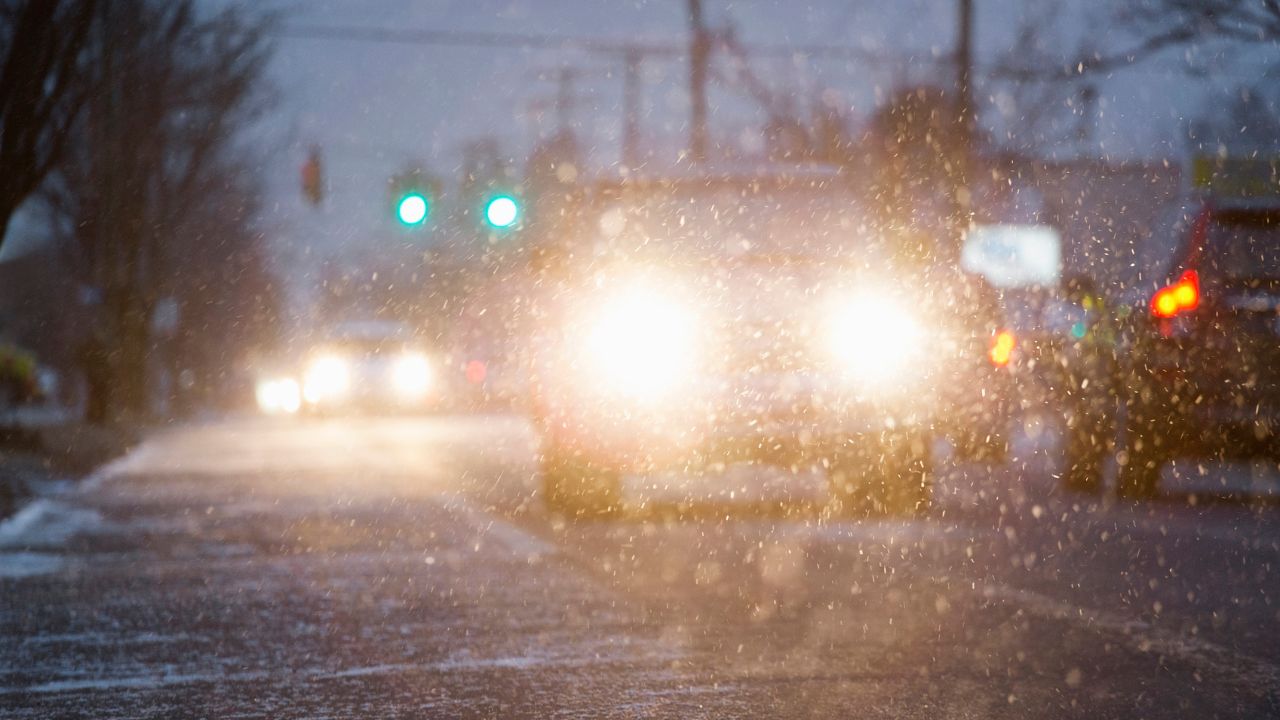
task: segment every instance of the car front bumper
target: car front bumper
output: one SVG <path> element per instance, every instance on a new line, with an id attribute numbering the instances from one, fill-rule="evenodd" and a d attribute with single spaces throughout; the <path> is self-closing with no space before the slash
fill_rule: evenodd
<path id="1" fill-rule="evenodd" d="M 784 465 L 829 456 L 850 444 L 874 442 L 903 434 L 948 434 L 959 427 L 971 429 L 985 420 L 991 428 L 985 434 L 1002 434 L 1003 422 L 1007 420 L 1007 391 L 992 386 L 967 395 L 960 401 L 949 393 L 926 391 L 872 398 L 826 395 L 729 393 L 708 389 L 682 397 L 680 402 L 644 408 L 608 403 L 574 402 L 562 396 L 540 404 L 536 416 L 544 436 L 559 449 L 613 466 L 647 468 L 706 462 L 762 460 Z"/>

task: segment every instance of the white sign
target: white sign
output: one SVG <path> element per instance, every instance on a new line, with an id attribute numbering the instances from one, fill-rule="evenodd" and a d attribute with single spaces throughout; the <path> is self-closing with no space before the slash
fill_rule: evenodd
<path id="1" fill-rule="evenodd" d="M 982 275 L 994 286 L 1000 288 L 1012 288 L 1032 286 L 1051 286 L 1059 283 L 1062 270 L 1061 238 L 1059 232 L 1051 226 L 1035 225 L 1000 224 L 974 227 L 966 238 L 961 257 L 961 265 L 965 270 Z"/>

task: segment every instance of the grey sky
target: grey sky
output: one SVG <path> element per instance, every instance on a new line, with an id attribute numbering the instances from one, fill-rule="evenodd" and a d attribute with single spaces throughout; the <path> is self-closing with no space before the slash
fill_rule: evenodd
<path id="1" fill-rule="evenodd" d="M 582 69 L 574 124 L 595 168 L 616 162 L 619 154 L 621 87 L 620 64 L 597 54 L 510 49 L 437 47 L 281 38 L 272 72 L 281 99 L 267 126 L 268 225 L 289 265 L 339 252 L 364 252 L 386 241 L 391 232 L 385 186 L 387 177 L 415 157 L 448 180 L 453 177 L 463 142 L 492 135 L 513 158 L 522 158 L 535 137 L 553 128 L 554 114 L 537 112 L 551 98 L 555 85 L 541 75 L 567 64 Z M 856 119 L 865 117 L 885 94 L 901 84 L 948 81 L 945 59 L 953 44 L 956 0 L 903 0 L 896 2 L 703 0 L 712 25 L 732 21 L 745 41 L 755 43 L 849 45 L 919 59 L 906 68 L 852 66 L 839 61 L 794 62 L 770 58 L 753 64 L 756 73 L 801 104 L 828 87 Z M 684 0 L 634 0 L 626 2 L 563 0 L 326 0 L 282 3 L 290 23 L 433 30 L 553 33 L 619 40 L 685 41 Z M 1090 143 L 1062 148 L 1065 152 L 1125 158 L 1178 156 L 1177 130 L 1204 105 L 1216 103 L 1245 78 L 1189 79 L 1157 60 L 1103 82 L 1096 107 L 1096 127 Z M 643 136 L 648 148 L 680 148 L 687 110 L 682 60 L 665 60 L 645 65 Z M 1016 0 L 977 0 L 977 45 L 980 61 L 989 62 L 1008 47 L 1029 3 Z M 751 129 L 761 118 L 752 100 L 721 85 L 713 91 L 712 131 L 718 139 L 749 142 Z M 1084 34 L 1103 48 L 1126 44 L 1110 27 L 1093 25 L 1099 3 L 1063 4 L 1048 38 L 1072 48 Z M 325 156 L 329 198 L 320 211 L 305 205 L 298 189 L 298 168 L 312 142 L 321 145 Z M 991 86 L 980 97 L 994 127 L 1027 111 L 1012 97 Z"/>
<path id="2" fill-rule="evenodd" d="M 289 264 L 303 260 L 301 250 L 312 247 L 312 257 L 379 246 L 389 231 L 385 185 L 387 177 L 413 159 L 423 160 L 435 173 L 452 178 L 463 143 L 481 136 L 494 136 L 511 157 L 522 158 L 533 141 L 554 126 L 554 115 L 545 108 L 555 89 L 545 74 L 567 64 L 582 69 L 574 125 L 595 167 L 605 167 L 619 159 L 621 87 L 620 64 L 608 57 L 569 51 L 436 47 L 282 38 L 270 73 L 280 100 L 258 134 L 267 189 L 265 223 Z M 712 26 L 731 22 L 748 43 L 846 45 L 913 59 L 906 67 L 853 65 L 834 60 L 761 59 L 752 68 L 776 90 L 802 106 L 824 90 L 860 120 L 889 92 L 899 85 L 949 81 L 945 59 L 953 46 L 956 0 L 851 1 L 847 0 L 703 0 Z M 292 23 L 405 29 L 551 33 L 617 40 L 685 41 L 685 0 L 268 0 Z M 1261 76 L 1258 63 L 1206 64 L 1208 75 L 1197 80 L 1177 71 L 1180 55 L 1173 53 L 1101 82 L 1090 141 L 1056 148 L 1059 152 L 1113 157 L 1179 157 L 1178 130 L 1206 108 L 1222 107 L 1237 87 Z M 1128 45 L 1111 25 L 1097 22 L 1110 4 L 1101 0 L 1055 3 L 1044 0 L 976 0 L 978 60 L 988 63 L 1009 47 L 1019 22 L 1037 7 L 1056 6 L 1059 12 L 1044 33 L 1049 43 L 1072 49 L 1085 37 L 1102 49 Z M 687 108 L 684 61 L 672 58 L 645 64 L 643 142 L 648 148 L 672 151 L 684 143 Z M 721 84 L 713 87 L 712 132 L 719 140 L 748 145 L 762 117 L 752 99 Z M 329 196 L 321 211 L 305 205 L 298 187 L 298 169 L 311 143 L 323 147 Z M 1030 110 L 1001 88 L 988 85 L 978 94 L 991 128 L 1000 130 L 1003 120 L 1020 120 Z M 6 254 L 22 250 L 24 239 L 16 237 Z M 207 0 L 212 7 L 243 0 Z M 1259 54 L 1274 64 L 1274 48 Z M 1037 142 L 1041 153 L 1055 149 Z"/>

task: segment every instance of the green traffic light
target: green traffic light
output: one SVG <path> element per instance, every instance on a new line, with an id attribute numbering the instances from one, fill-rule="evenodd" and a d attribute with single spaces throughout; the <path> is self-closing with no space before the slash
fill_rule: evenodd
<path id="1" fill-rule="evenodd" d="M 507 195 L 499 195 L 490 199 L 485 208 L 485 219 L 491 226 L 501 229 L 509 228 L 516 224 L 520 215 L 520 207 L 515 198 Z"/>
<path id="2" fill-rule="evenodd" d="M 412 226 L 422 224 L 427 218 L 429 211 L 429 205 L 426 197 L 419 193 L 411 193 L 402 197 L 397 204 L 396 210 L 399 221 L 403 224 Z"/>

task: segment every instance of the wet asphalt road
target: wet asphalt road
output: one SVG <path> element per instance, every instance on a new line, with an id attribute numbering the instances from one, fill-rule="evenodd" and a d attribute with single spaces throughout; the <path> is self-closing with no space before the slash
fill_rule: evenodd
<path id="1" fill-rule="evenodd" d="M 1011 463 L 998 466 L 939 464 L 938 506 L 922 520 L 824 518 L 820 476 L 734 468 L 711 478 L 632 478 L 627 491 L 632 510 L 618 521 L 565 523 L 544 513 L 537 496 L 536 442 L 524 422 L 506 416 L 287 423 L 253 419 L 179 428 L 158 435 L 78 488 L 47 498 L 0 525 L 0 717 L 868 717 L 971 718 L 994 717 L 1280 717 L 1280 506 L 1204 501 L 1204 493 L 1141 505 L 1099 503 L 1053 491 L 1053 430 L 1028 422 Z M 1214 468 L 1192 463 L 1180 469 L 1211 491 L 1227 481 L 1273 492 L 1267 469 Z"/>

